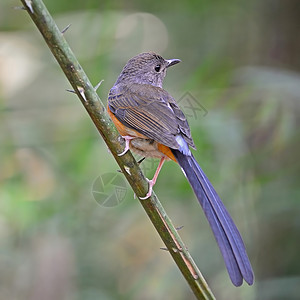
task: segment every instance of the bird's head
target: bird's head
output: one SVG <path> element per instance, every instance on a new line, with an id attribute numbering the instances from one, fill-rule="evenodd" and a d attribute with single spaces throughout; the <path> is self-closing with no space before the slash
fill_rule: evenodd
<path id="1" fill-rule="evenodd" d="M 150 84 L 158 87 L 162 87 L 163 80 L 166 75 L 167 68 L 176 64 L 181 61 L 178 59 L 170 59 L 168 60 L 163 58 L 159 55 L 152 52 L 148 53 L 142 53 L 130 59 L 125 66 L 117 80 L 116 84 L 123 83 L 129 83 Z"/>

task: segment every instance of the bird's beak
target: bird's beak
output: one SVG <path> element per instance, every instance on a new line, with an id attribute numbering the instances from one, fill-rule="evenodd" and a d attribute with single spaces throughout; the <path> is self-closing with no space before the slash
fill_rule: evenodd
<path id="1" fill-rule="evenodd" d="M 167 63 L 167 68 L 176 64 L 182 61 L 178 59 L 168 59 L 170 60 L 166 60 L 168 64 Z"/>

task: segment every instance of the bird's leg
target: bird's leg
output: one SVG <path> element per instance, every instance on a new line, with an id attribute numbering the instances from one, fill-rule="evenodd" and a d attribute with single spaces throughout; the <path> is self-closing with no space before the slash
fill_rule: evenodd
<path id="1" fill-rule="evenodd" d="M 147 179 L 147 180 L 149 183 L 149 188 L 148 192 L 145 197 L 138 197 L 142 200 L 144 200 L 150 197 L 152 193 L 153 187 L 155 184 L 160 171 L 163 165 L 163 164 L 166 159 L 165 155 L 164 157 L 162 157 L 156 170 L 154 176 L 152 180 Z"/>
<path id="2" fill-rule="evenodd" d="M 130 140 L 134 139 L 136 137 L 128 136 L 122 136 L 123 139 L 125 139 L 125 148 L 123 152 L 117 155 L 120 156 L 121 156 L 125 154 L 130 148 Z"/>

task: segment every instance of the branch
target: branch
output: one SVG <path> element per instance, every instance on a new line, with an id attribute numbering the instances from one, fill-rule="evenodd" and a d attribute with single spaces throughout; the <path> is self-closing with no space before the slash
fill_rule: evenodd
<path id="1" fill-rule="evenodd" d="M 41 33 L 53 54 L 72 86 L 75 92 L 79 98 L 110 150 L 132 188 L 135 194 L 139 197 L 143 197 L 148 191 L 148 183 L 134 158 L 129 151 L 121 157 L 117 154 L 122 152 L 124 147 L 120 143 L 118 139 L 119 135 L 106 111 L 105 107 L 102 103 L 84 71 L 75 57 L 64 37 L 62 32 L 58 28 L 42 1 L 38 0 L 21 0 L 26 10 Z M 197 299 L 215 299 L 203 277 L 181 239 L 176 229 L 167 215 L 157 197 L 153 193 L 151 197 L 145 200 L 139 201 L 142 205 L 181 272 L 187 281 Z"/>

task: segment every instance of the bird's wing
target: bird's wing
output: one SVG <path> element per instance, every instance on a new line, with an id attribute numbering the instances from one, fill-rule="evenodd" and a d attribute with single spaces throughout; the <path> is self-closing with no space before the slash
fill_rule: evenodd
<path id="1" fill-rule="evenodd" d="M 122 124 L 137 131 L 145 136 L 169 147 L 175 149 L 181 148 L 176 139 L 177 135 L 181 135 L 190 147 L 195 148 L 191 135 L 188 123 L 183 113 L 178 106 L 175 100 L 164 90 L 155 86 L 139 84 L 133 84 L 129 86 L 116 86 L 111 89 L 108 99 L 108 105 L 111 111 Z"/>

